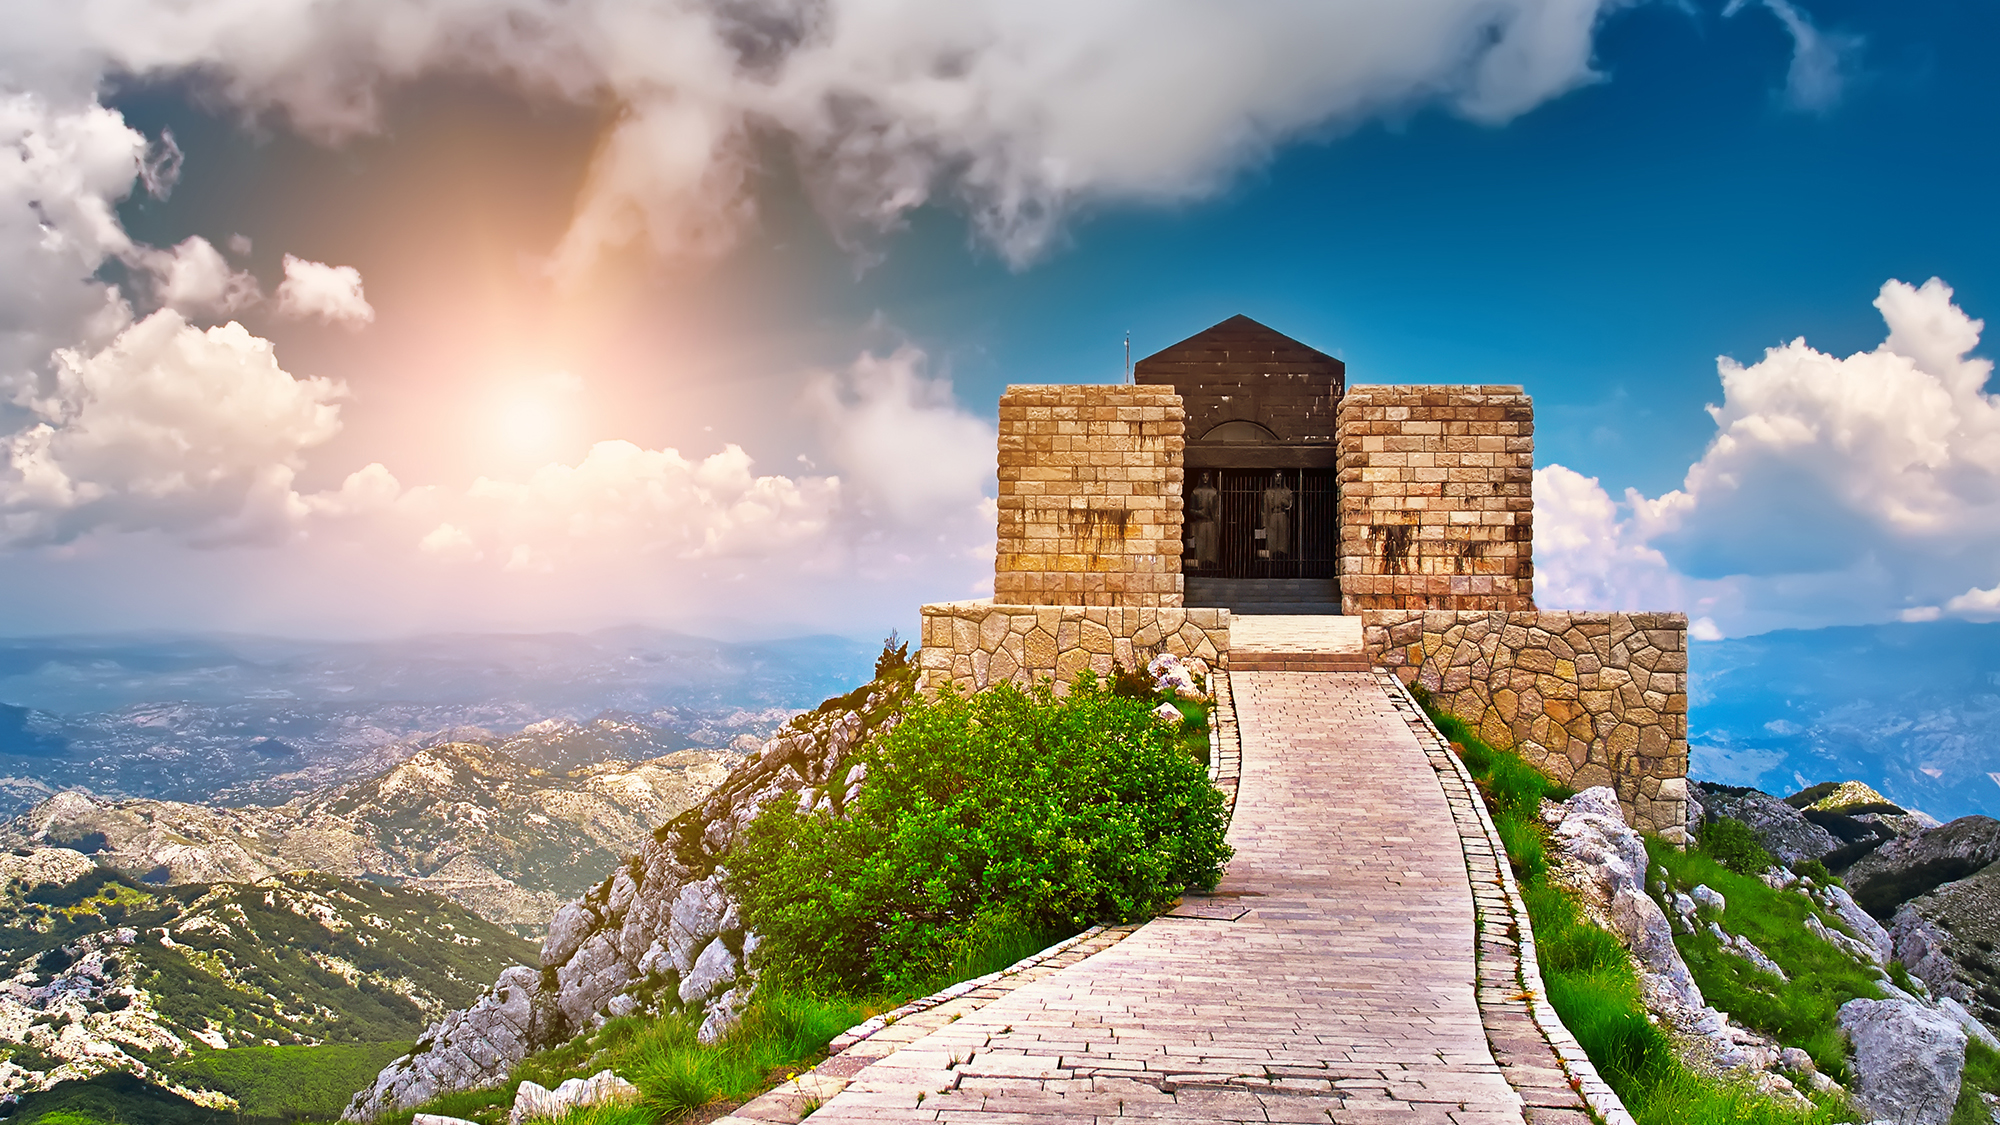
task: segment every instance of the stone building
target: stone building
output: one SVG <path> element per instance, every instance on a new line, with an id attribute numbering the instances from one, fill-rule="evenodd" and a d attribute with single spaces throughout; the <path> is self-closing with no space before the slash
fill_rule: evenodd
<path id="1" fill-rule="evenodd" d="M 1361 642 L 1354 652 L 1327 653 L 1328 667 L 1381 667 L 1428 689 L 1442 706 L 1571 785 L 1612 784 L 1634 824 L 1678 840 L 1686 805 L 1686 618 L 1677 614 L 1539 612 L 1533 601 L 1532 540 L 1533 404 L 1519 385 L 1349 385 L 1343 362 L 1239 315 L 1137 362 L 1130 385 L 1010 386 L 999 403 L 999 520 L 994 599 L 924 605 L 920 660 L 925 690 L 1054 677 L 1060 687 L 1084 669 L 1136 668 L 1165 651 L 1225 674 L 1236 652 L 1231 621 L 1280 614 L 1345 618 Z"/>

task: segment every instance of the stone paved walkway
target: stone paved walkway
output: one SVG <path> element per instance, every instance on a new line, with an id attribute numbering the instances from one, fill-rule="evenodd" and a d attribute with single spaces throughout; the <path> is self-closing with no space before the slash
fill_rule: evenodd
<path id="1" fill-rule="evenodd" d="M 1523 1121 L 1523 1103 L 1494 1061 L 1475 1001 L 1473 900 L 1459 838 L 1440 785 L 1416 738 L 1369 673 L 1272 673 L 1231 675 L 1242 738 L 1242 781 L 1229 838 L 1238 851 L 1218 892 L 1144 926 L 1123 941 L 1031 981 L 869 1063 L 812 1115 L 813 1122 L 869 1121 L 1026 1122 L 1148 1117 L 1216 1121 L 1312 1121 L 1420 1125 Z"/>

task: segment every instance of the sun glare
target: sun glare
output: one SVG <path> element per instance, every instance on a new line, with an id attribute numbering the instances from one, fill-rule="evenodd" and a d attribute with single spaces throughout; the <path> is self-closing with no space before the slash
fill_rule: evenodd
<path id="1" fill-rule="evenodd" d="M 505 453 L 515 457 L 546 458 L 562 455 L 577 433 L 583 387 L 582 380 L 565 370 L 505 383 L 499 390 L 492 409 L 491 428 L 497 443 Z"/>

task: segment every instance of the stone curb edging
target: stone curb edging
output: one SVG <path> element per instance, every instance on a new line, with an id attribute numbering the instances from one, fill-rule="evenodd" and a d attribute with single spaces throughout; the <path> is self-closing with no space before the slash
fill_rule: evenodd
<path id="1" fill-rule="evenodd" d="M 1210 715 L 1210 780 L 1225 796 L 1225 809 L 1231 820 L 1239 789 L 1242 754 L 1241 738 L 1228 670 L 1216 669 L 1211 673 L 1210 684 L 1214 700 Z"/>
<path id="2" fill-rule="evenodd" d="M 1636 1125 L 1631 1116 L 1547 1001 L 1528 913 L 1496 827 L 1469 771 L 1396 675 L 1378 669 L 1378 680 L 1421 740 L 1427 741 L 1426 755 L 1449 791 L 1453 780 L 1466 796 L 1465 803 L 1452 802 L 1454 818 L 1464 816 L 1467 809 L 1476 818 L 1480 836 L 1488 845 L 1492 859 L 1466 851 L 1469 872 L 1477 865 L 1500 885 L 1508 912 L 1502 932 L 1514 933 L 1517 951 L 1511 975 L 1519 990 L 1504 998 L 1491 998 L 1481 988 L 1480 1005 L 1483 1010 L 1497 999 L 1505 1006 L 1525 1008 L 1575 1090 L 1596 1117 L 1608 1125 Z M 1488 962 L 1499 960 L 1489 948 L 1487 935 L 1482 934 L 1479 949 L 1480 977 L 1487 977 Z"/>

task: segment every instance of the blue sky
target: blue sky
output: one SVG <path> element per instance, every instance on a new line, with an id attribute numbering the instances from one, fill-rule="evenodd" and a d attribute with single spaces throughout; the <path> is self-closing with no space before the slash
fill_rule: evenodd
<path id="1" fill-rule="evenodd" d="M 1070 15 L 1035 4 L 950 26 L 891 0 L 759 5 L 769 59 L 694 3 L 647 6 L 628 56 L 606 35 L 619 5 L 353 0 L 205 22 L 152 5 L 32 5 L 27 34 L 0 61 L 12 140 L 46 154 L 0 173 L 18 290 L 6 290 L 11 449 L 0 576 L 40 596 L 0 614 L 9 633 L 154 627 L 377 635 L 426 628 L 584 627 L 623 620 L 761 632 L 874 629 L 920 600 L 969 595 L 990 575 L 990 417 L 1005 383 L 1115 380 L 1127 331 L 1138 357 L 1240 311 L 1346 359 L 1352 381 L 1522 382 L 1538 401 L 1538 546 L 1545 606 L 1683 608 L 1717 634 L 1893 618 L 2000 616 L 2000 416 L 1962 348 L 1966 319 L 2000 315 L 1993 194 L 2000 87 L 1986 56 L 2000 10 L 1977 4 L 1627 4 L 1564 0 L 1477 4 L 1244 7 L 1233 29 L 1182 3 Z M 471 52 L 506 11 L 552 21 L 537 37 Z M 160 157 L 170 129 L 181 162 L 150 191 L 117 168 Z M 895 74 L 883 41 L 944 60 L 933 73 Z M 830 45 L 785 40 L 787 21 L 824 20 Z M 1900 307 L 1902 351 L 1875 352 Z M 1717 356 L 1745 367 L 1726 401 Z M 1807 349 L 1766 363 L 1764 350 L 1804 337 Z M 1881 297 L 1885 282 L 1950 286 Z"/>

